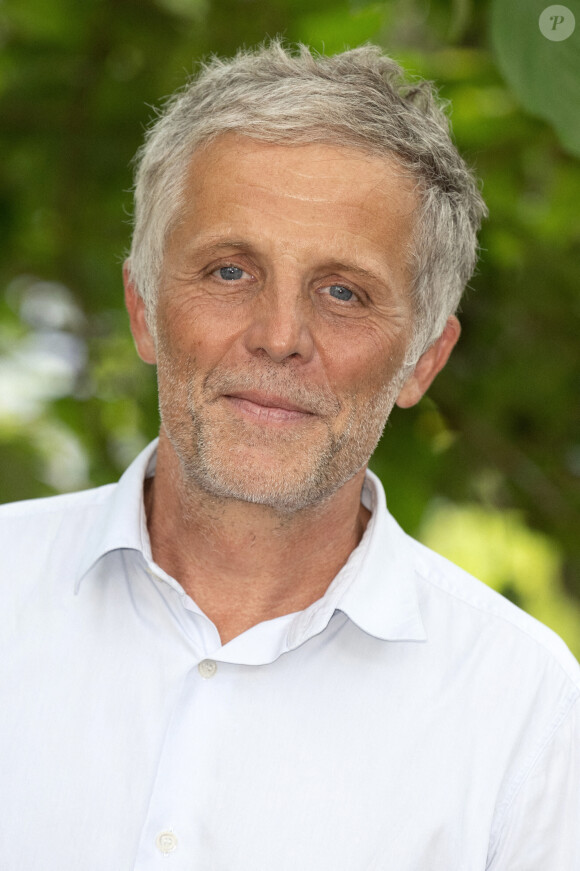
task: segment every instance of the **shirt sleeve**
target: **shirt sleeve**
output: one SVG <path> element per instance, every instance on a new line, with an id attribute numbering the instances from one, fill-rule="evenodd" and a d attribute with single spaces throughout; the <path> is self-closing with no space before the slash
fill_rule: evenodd
<path id="1" fill-rule="evenodd" d="M 497 842 L 487 866 L 487 871 L 570 871 L 580 871 L 580 698 L 573 707 L 536 760 L 507 813 Z"/>

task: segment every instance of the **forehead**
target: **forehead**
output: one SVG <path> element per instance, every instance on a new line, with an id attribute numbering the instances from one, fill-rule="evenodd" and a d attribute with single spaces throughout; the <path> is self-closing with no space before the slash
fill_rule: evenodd
<path id="1" fill-rule="evenodd" d="M 282 214 L 291 218 L 294 212 L 302 221 L 310 215 L 314 224 L 317 217 L 333 211 L 336 221 L 375 222 L 380 213 L 387 221 L 412 223 L 417 201 L 412 180 L 395 159 L 379 157 L 359 149 L 322 143 L 292 145 L 265 143 L 232 132 L 222 135 L 197 151 L 189 164 L 185 182 L 185 210 L 190 218 L 202 210 L 220 211 L 220 203 L 224 203 L 234 218 L 236 204 L 245 211 L 257 206 L 268 215 L 269 207 L 273 209 L 272 217 Z"/>

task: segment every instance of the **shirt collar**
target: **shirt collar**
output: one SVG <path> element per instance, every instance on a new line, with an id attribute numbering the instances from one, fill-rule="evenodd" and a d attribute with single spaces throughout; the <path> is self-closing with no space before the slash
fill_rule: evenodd
<path id="1" fill-rule="evenodd" d="M 385 491 L 379 478 L 367 468 L 361 497 L 361 501 L 372 514 L 362 539 L 332 582 L 323 597 L 298 615 L 289 632 L 288 645 L 291 649 L 324 629 L 335 612 L 340 610 L 363 631 L 382 640 L 401 641 L 424 641 L 427 637 L 421 616 L 415 584 L 414 558 L 408 537 L 387 510 Z"/>
<path id="2" fill-rule="evenodd" d="M 353 554 L 360 554 L 356 571 L 356 579 L 344 590 L 337 607 L 341 610 L 364 631 L 384 640 L 426 640 L 426 635 L 420 612 L 416 588 L 414 556 L 409 538 L 399 526 L 388 511 L 384 489 L 379 477 L 367 469 L 362 496 L 363 505 L 373 512 L 362 540 Z"/>
<path id="3" fill-rule="evenodd" d="M 341 611 L 365 632 L 384 640 L 426 640 L 426 635 L 420 612 L 416 589 L 413 553 L 407 536 L 388 512 L 384 488 L 379 478 L 367 468 L 360 500 L 371 513 L 363 538 L 332 582 L 322 598 L 295 616 L 288 634 L 288 645 L 293 648 L 324 629 L 335 611 Z M 143 482 L 155 472 L 157 443 L 156 439 L 145 448 L 128 468 L 112 491 L 110 501 L 106 502 L 102 524 L 96 526 L 84 558 L 75 588 L 76 593 L 93 565 L 107 553 L 120 549 L 131 549 L 140 552 L 148 563 L 153 563 L 143 498 Z"/>
<path id="4" fill-rule="evenodd" d="M 144 480 L 155 473 L 158 439 L 154 439 L 134 460 L 113 488 L 111 497 L 105 504 L 102 523 L 96 525 L 85 554 L 75 586 L 75 593 L 79 590 L 81 584 L 90 569 L 106 554 L 119 549 L 131 549 L 141 552 L 146 560 L 151 560 L 151 548 L 147 527 L 143 493 Z"/>

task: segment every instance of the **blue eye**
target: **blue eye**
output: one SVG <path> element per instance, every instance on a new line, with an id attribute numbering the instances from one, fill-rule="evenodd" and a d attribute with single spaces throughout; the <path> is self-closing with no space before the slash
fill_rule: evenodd
<path id="1" fill-rule="evenodd" d="M 227 266 L 219 269 L 219 274 L 222 279 L 227 281 L 231 281 L 240 280 L 244 274 L 243 270 L 237 267 L 233 266 Z"/>
<path id="2" fill-rule="evenodd" d="M 352 291 L 347 288 L 343 286 L 337 285 L 332 285 L 329 289 L 330 295 L 337 299 L 344 301 L 351 301 L 351 299 L 354 295 Z M 345 296 L 346 293 L 349 296 Z"/>

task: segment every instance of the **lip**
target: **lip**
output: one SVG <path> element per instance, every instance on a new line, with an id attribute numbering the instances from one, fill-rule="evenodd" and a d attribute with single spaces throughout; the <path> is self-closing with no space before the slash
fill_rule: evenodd
<path id="1" fill-rule="evenodd" d="M 245 391 L 243 392 L 227 394 L 227 398 L 245 400 L 260 406 L 267 408 L 277 409 L 304 414 L 312 415 L 312 412 L 291 402 L 283 397 L 277 395 L 261 393 L 257 391 Z"/>

